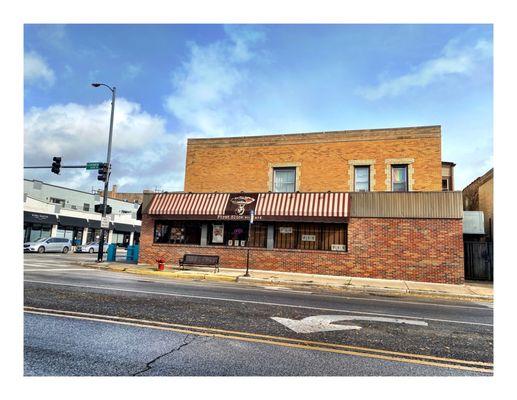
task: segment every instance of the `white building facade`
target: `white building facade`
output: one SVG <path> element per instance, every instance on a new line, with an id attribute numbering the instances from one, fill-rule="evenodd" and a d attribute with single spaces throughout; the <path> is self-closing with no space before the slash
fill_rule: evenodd
<path id="1" fill-rule="evenodd" d="M 40 181 L 24 179 L 24 242 L 32 241 L 42 237 L 63 237 L 71 239 L 74 246 L 91 242 L 98 242 L 101 234 L 101 214 L 94 211 L 95 205 L 103 203 L 100 195 L 49 184 Z M 140 204 L 112 198 L 108 198 L 108 205 L 112 207 L 112 212 L 109 216 L 110 220 L 110 226 L 107 237 L 107 243 L 115 243 L 119 246 L 124 247 L 138 243 L 140 234 L 141 221 L 137 220 L 137 214 Z"/>

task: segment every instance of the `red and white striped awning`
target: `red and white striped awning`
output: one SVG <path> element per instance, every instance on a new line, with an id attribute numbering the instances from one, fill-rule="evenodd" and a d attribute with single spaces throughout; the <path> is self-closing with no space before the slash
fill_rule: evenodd
<path id="1" fill-rule="evenodd" d="M 297 192 L 293 193 L 259 193 L 255 214 L 265 220 L 281 219 L 308 219 L 312 218 L 323 219 L 340 219 L 348 217 L 349 194 L 341 192 L 337 193 L 302 193 Z"/>
<path id="2" fill-rule="evenodd" d="M 349 194 L 344 192 L 304 193 L 297 192 L 291 193 L 269 193 L 163 193 L 155 194 L 147 212 L 151 215 L 158 215 L 174 219 L 207 219 L 230 220 L 249 220 L 251 210 L 254 210 L 255 220 L 274 221 L 320 221 L 339 222 L 349 217 Z M 234 203 L 244 197 L 249 201 L 240 208 L 239 214 Z"/>
<path id="3" fill-rule="evenodd" d="M 193 216 L 210 216 L 224 214 L 230 193 L 161 193 L 156 195 L 155 193 L 147 214 L 158 215 L 175 215 L 182 216 L 186 215 Z"/>

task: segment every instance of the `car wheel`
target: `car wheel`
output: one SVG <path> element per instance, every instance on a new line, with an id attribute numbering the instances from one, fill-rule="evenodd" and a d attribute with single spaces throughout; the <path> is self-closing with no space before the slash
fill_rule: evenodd
<path id="1" fill-rule="evenodd" d="M 91 254 L 95 253 L 94 252 L 94 249 L 92 248 L 90 248 L 88 252 Z"/>
<path id="2" fill-rule="evenodd" d="M 69 249 L 68 247 L 64 247 L 62 251 L 64 254 L 68 253 Z"/>
<path id="3" fill-rule="evenodd" d="M 42 246 L 40 246 L 37 251 L 39 252 L 37 253 L 41 253 L 40 254 L 45 252 L 45 248 Z"/>

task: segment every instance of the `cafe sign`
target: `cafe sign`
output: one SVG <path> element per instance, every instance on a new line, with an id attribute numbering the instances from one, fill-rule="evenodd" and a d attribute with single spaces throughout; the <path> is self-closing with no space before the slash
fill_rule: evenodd
<path id="1" fill-rule="evenodd" d="M 258 197 L 258 193 L 231 193 L 228 198 L 228 200 L 223 214 L 217 215 L 217 220 L 229 220 L 246 221 L 251 219 L 251 215 L 254 214 L 254 220 L 260 220 L 262 217 L 255 214 L 255 209 Z"/>

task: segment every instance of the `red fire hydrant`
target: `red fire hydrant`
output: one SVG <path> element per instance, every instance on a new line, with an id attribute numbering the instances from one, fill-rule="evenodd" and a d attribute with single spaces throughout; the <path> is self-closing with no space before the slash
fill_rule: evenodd
<path id="1" fill-rule="evenodd" d="M 159 271 L 163 271 L 165 266 L 165 259 L 161 258 L 157 259 L 156 261 L 158 264 L 158 269 Z"/>

